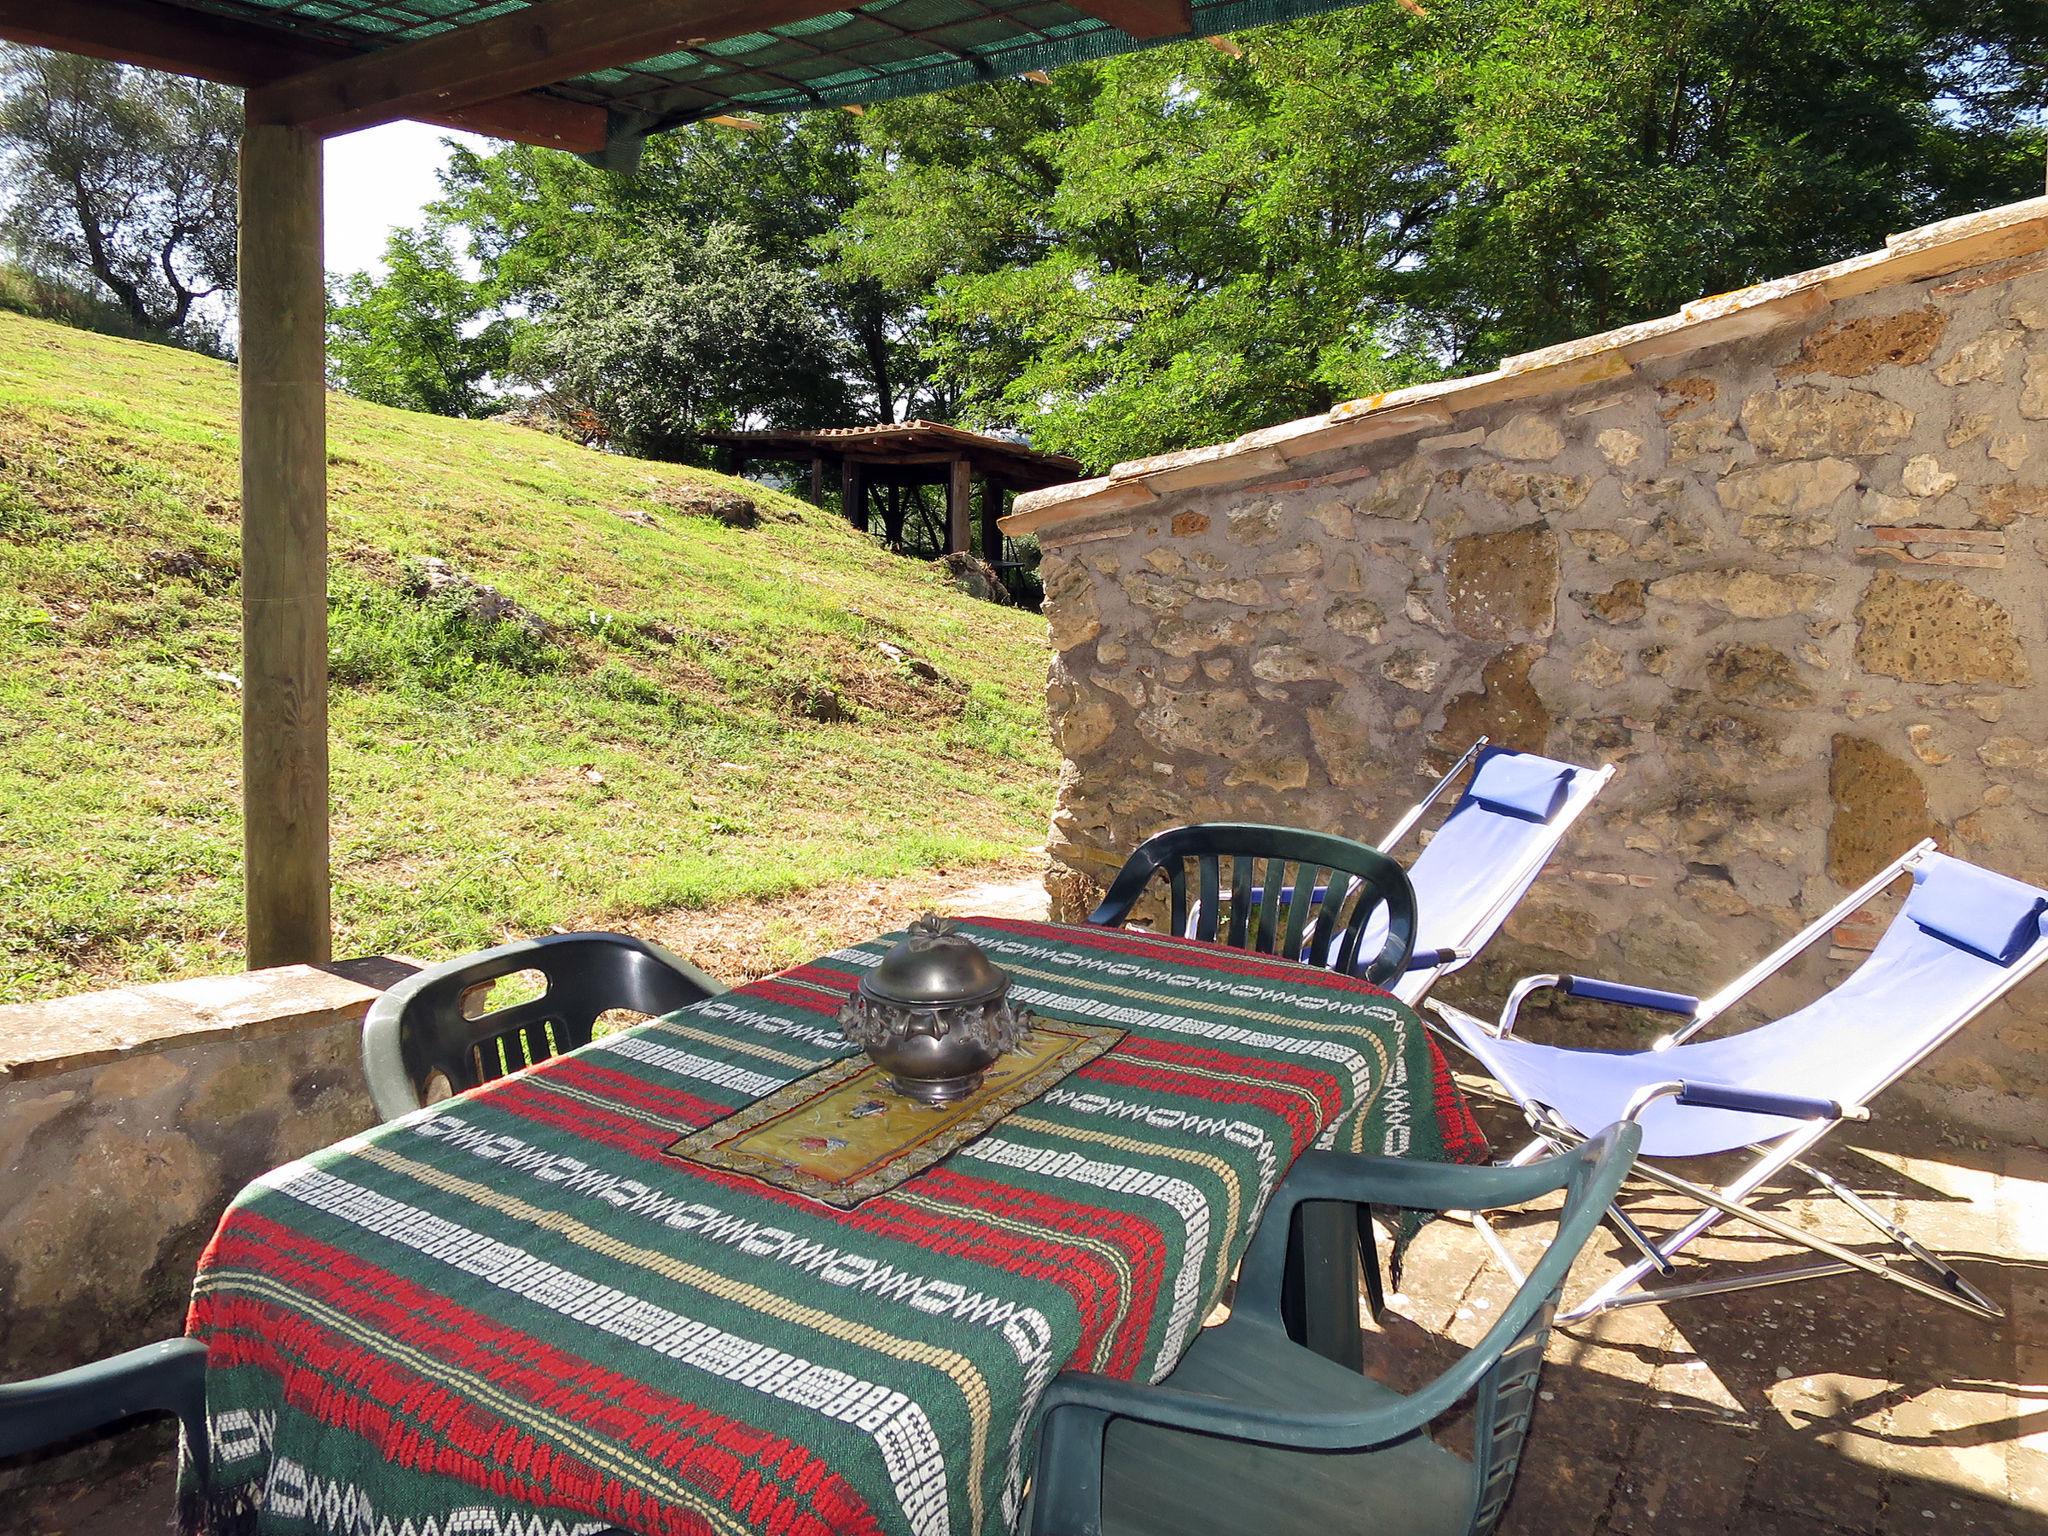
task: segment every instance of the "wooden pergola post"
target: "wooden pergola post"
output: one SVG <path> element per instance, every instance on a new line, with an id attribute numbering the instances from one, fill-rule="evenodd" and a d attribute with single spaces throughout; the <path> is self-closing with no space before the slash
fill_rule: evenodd
<path id="1" fill-rule="evenodd" d="M 239 220 L 243 654 L 243 780 L 247 965 L 252 968 L 330 960 L 326 462 L 322 139 L 302 128 L 250 123 L 241 139 Z"/>
<path id="2" fill-rule="evenodd" d="M 992 476 L 984 475 L 981 482 L 981 529 L 982 557 L 992 567 L 1000 565 L 1004 544 L 1004 537 L 998 523 L 1003 510 L 1004 489 Z"/>
<path id="3" fill-rule="evenodd" d="M 948 465 L 946 554 L 962 552 L 971 549 L 971 488 L 972 464 L 964 455 L 953 459 Z"/>
<path id="4" fill-rule="evenodd" d="M 867 530 L 866 488 L 860 462 L 849 455 L 841 461 L 841 491 L 842 511 L 854 528 L 863 532 Z"/>

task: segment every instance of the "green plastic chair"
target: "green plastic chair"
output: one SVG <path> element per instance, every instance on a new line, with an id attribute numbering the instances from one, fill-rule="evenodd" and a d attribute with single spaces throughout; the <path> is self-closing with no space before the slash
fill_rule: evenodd
<path id="1" fill-rule="evenodd" d="M 658 1017 L 726 990 L 713 978 L 659 946 L 622 933 L 588 932 L 527 939 L 466 956 L 420 971 L 383 994 L 368 1011 L 363 1030 L 363 1064 L 372 1100 L 385 1121 L 423 1106 L 437 1076 L 451 1092 L 461 1092 L 589 1042 L 597 1019 L 614 1008 Z M 473 1014 L 470 1004 L 491 982 L 525 971 L 539 972 L 547 988 L 538 996 L 487 1013 Z"/>
<path id="2" fill-rule="evenodd" d="M 1045 1394 L 1037 1470 L 1024 1530 L 1031 1536 L 1324 1536 L 1352 1530 L 1413 1536 L 1482 1536 L 1494 1528 L 1511 1489 L 1535 1398 L 1549 1326 L 1567 1273 L 1617 1192 L 1640 1144 L 1640 1128 L 1624 1122 L 1558 1156 L 1529 1166 L 1480 1168 L 1313 1152 L 1303 1156 L 1273 1198 L 1244 1260 L 1230 1319 L 1202 1333 L 1170 1375 L 1157 1386 L 1070 1371 L 1055 1379 Z M 1521 1203 L 1561 1188 L 1567 1192 L 1555 1240 L 1475 1349 L 1421 1390 L 1405 1396 L 1291 1341 L 1280 1311 L 1292 1215 L 1303 1202 L 1378 1203 L 1435 1210 L 1476 1210 Z M 1476 1457 L 1469 1461 L 1433 1443 L 1427 1427 L 1470 1396 Z"/>
<path id="3" fill-rule="evenodd" d="M 1334 835 L 1263 824 L 1205 823 L 1171 829 L 1146 840 L 1128 857 L 1088 922 L 1100 926 L 1122 926 L 1153 880 L 1163 873 L 1168 887 L 1170 933 L 1211 940 L 1335 969 L 1380 984 L 1407 969 L 1416 931 L 1416 900 L 1404 870 L 1368 845 Z M 1361 949 L 1382 910 L 1387 931 L 1376 955 L 1367 960 Z M 1337 892 L 1337 899 L 1293 900 L 1294 893 L 1326 890 Z M 1191 908 L 1186 864 L 1195 863 L 1196 900 Z M 1230 860 L 1229 891 L 1223 889 L 1222 862 Z"/>
<path id="4" fill-rule="evenodd" d="M 196 1339 L 182 1338 L 140 1347 L 81 1367 L 0 1386 L 0 1458 L 19 1455 L 143 1414 L 170 1414 L 181 1420 L 189 1462 L 202 1491 L 210 1464 L 205 1399 L 206 1346 Z"/>

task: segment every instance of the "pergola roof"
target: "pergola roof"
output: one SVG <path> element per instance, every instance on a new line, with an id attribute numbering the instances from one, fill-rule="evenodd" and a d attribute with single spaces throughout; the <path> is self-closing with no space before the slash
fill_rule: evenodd
<path id="1" fill-rule="evenodd" d="M 885 0 L 840 10 L 815 0 L 203 0 L 0 0 L 0 37 L 139 63 L 249 87 L 251 120 L 292 125 L 329 135 L 401 117 L 416 117 L 628 163 L 647 133 L 741 110 L 772 112 L 852 105 L 1010 77 L 1183 37 L 1211 35 L 1332 10 L 1343 0 Z"/>

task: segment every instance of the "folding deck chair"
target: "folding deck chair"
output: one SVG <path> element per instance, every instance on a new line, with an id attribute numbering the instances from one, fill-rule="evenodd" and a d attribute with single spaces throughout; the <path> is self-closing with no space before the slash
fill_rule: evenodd
<path id="1" fill-rule="evenodd" d="M 1416 901 L 1418 933 L 1406 970 L 1389 988 L 1402 1001 L 1415 1006 L 1441 977 L 1464 966 L 1485 947 L 1526 892 L 1574 822 L 1613 777 L 1613 764 L 1594 771 L 1538 755 L 1493 746 L 1481 735 L 1417 804 L 1407 810 L 1377 846 L 1389 855 L 1476 760 L 1471 778 L 1441 825 L 1406 870 Z M 1381 915 L 1360 941 L 1359 954 L 1377 954 L 1387 927 Z M 1327 888 L 1312 893 L 1312 907 L 1327 900 Z M 1255 887 L 1248 898 L 1256 908 L 1264 893 Z M 1292 901 L 1292 889 L 1282 889 L 1283 908 Z"/>
<path id="2" fill-rule="evenodd" d="M 1707 998 L 1577 976 L 1533 975 L 1514 986 L 1496 1025 L 1432 1000 L 1453 1040 L 1476 1057 L 1524 1110 L 1537 1137 L 1512 1160 L 1519 1163 L 1582 1139 L 1581 1129 L 1638 1117 L 1644 1132 L 1636 1174 L 1701 1206 L 1701 1212 L 1669 1237 L 1654 1241 L 1617 1205 L 1609 1215 L 1644 1256 L 1559 1318 L 1567 1323 L 1604 1311 L 1861 1270 L 1990 1320 L 2004 1313 L 1951 1267 L 1846 1186 L 1800 1159 L 1840 1122 L 1868 1119 L 1867 1104 L 2048 961 L 2048 892 L 1936 852 L 1930 839 L 1914 847 L 1720 992 Z M 1913 889 L 1878 944 L 1854 974 L 1815 1003 L 1743 1033 L 1688 1044 L 1692 1037 L 1905 873 Z M 1646 1051 L 1623 1053 L 1545 1046 L 1514 1037 L 1515 1018 L 1529 995 L 1543 989 L 1676 1015 L 1686 1022 Z M 1648 1289 L 1641 1282 L 1654 1271 L 1669 1276 L 1686 1245 L 1730 1216 L 1819 1254 L 1819 1261 Z M 1751 1193 L 1787 1166 L 1798 1170 L 1876 1229 L 1908 1265 L 1856 1253 L 1747 1203 Z M 1746 1150 L 1755 1156 L 1737 1176 L 1715 1189 L 1683 1178 L 1660 1163 Z"/>

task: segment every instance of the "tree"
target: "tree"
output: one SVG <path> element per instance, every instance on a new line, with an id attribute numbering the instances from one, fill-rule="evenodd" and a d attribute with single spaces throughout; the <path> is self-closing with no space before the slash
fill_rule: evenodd
<path id="1" fill-rule="evenodd" d="M 241 113 L 237 93 L 214 84 L 70 55 L 0 44 L 0 153 L 12 190 L 0 228 L 23 262 L 54 277 L 87 280 L 104 287 L 142 332 L 175 339 L 212 341 L 194 308 L 202 299 L 231 293 L 235 285 L 236 169 Z"/>
<path id="2" fill-rule="evenodd" d="M 487 386 L 510 362 L 512 322 L 494 310 L 478 284 L 464 279 L 442 230 L 419 231 L 394 230 L 387 243 L 383 278 L 357 272 L 331 287 L 328 324 L 328 368 L 335 384 L 350 393 L 383 404 L 453 416 L 488 415 L 501 401 Z"/>
<path id="3" fill-rule="evenodd" d="M 934 388 L 922 349 L 922 289 L 891 284 L 867 273 L 842 270 L 833 257 L 831 238 L 859 195 L 861 166 L 868 153 L 856 121 L 842 113 L 818 112 L 767 123 L 761 131 L 741 132 L 710 125 L 659 135 L 649 143 L 635 177 L 618 178 L 558 154 L 515 146 L 487 154 L 458 150 L 444 176 L 444 195 L 433 211 L 435 220 L 464 233 L 487 290 L 500 304 L 536 315 L 548 313 L 571 280 L 605 265 L 622 247 L 652 238 L 699 239 L 716 223 L 739 227 L 758 256 L 807 277 L 806 297 L 841 344 L 846 420 L 894 420 L 905 414 L 950 415 L 951 394 Z"/>
<path id="4" fill-rule="evenodd" d="M 846 417 L 844 343 L 825 320 L 812 277 L 762 255 L 739 226 L 719 222 L 699 236 L 667 227 L 631 241 L 562 283 L 555 305 L 526 338 L 516 363 L 522 373 L 554 394 L 557 404 L 593 412 L 619 446 L 642 456 L 679 459 L 701 457 L 698 433 L 767 423 L 796 427 L 833 425 Z"/>
<path id="5" fill-rule="evenodd" d="M 2015 0 L 1433 0 L 1426 15 L 1384 4 L 1245 34 L 1242 60 L 1190 44 L 1055 73 L 1051 88 L 999 87 L 878 107 L 862 120 L 869 150 L 841 261 L 860 271 L 928 283 L 926 350 L 973 420 L 1024 426 L 1038 446 L 1074 453 L 1099 469 L 1122 457 L 1218 440 L 1362 393 L 1491 365 L 1502 356 L 1667 312 L 1690 299 L 1871 249 L 1891 231 L 2037 192 L 2043 144 L 2038 106 L 2048 9 Z"/>

